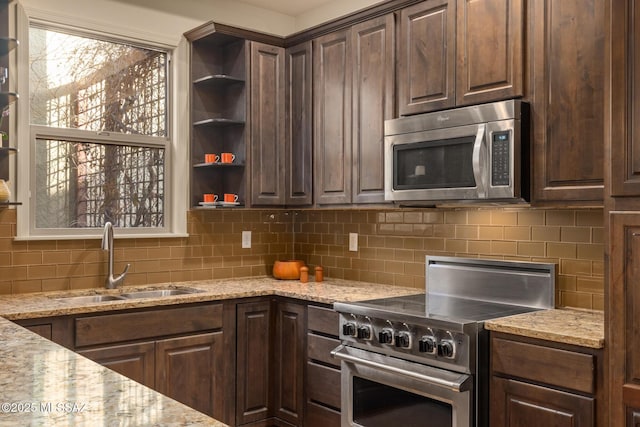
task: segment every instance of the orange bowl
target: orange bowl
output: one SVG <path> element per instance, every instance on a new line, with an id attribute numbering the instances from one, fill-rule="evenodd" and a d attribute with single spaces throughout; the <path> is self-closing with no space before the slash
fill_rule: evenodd
<path id="1" fill-rule="evenodd" d="M 273 274 L 274 278 L 278 279 L 287 280 L 296 280 L 300 278 L 300 268 L 305 265 L 305 262 L 301 260 L 281 260 L 275 261 L 273 268 Z"/>

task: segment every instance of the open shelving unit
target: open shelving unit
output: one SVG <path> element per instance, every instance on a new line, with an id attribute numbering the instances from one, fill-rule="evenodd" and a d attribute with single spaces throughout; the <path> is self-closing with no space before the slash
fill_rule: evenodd
<path id="1" fill-rule="evenodd" d="M 199 205 L 203 200 L 203 194 L 210 193 L 216 194 L 221 201 L 225 193 L 238 194 L 239 206 L 246 206 L 248 193 L 246 171 L 248 139 L 247 121 L 248 89 L 247 81 L 249 62 L 248 42 L 245 38 L 225 33 L 212 24 L 185 34 L 191 43 L 191 132 L 190 155 L 191 172 L 190 183 L 190 203 L 193 208 L 208 209 Z M 219 155 L 224 152 L 233 153 L 235 157 L 234 163 L 204 163 L 205 154 L 211 153 Z"/>

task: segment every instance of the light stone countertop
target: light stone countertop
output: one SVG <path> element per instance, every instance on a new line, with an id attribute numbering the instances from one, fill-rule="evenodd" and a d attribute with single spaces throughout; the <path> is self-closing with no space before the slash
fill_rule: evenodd
<path id="1" fill-rule="evenodd" d="M 505 317 L 485 322 L 485 329 L 528 337 L 598 349 L 604 347 L 604 311 L 573 309 L 567 308 L 563 309 L 545 310 Z"/>

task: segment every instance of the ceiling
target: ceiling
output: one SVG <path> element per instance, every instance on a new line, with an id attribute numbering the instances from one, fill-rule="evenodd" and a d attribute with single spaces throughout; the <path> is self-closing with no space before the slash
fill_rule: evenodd
<path id="1" fill-rule="evenodd" d="M 238 0 L 239 2 L 248 4 L 287 15 L 296 16 L 334 1 L 335 0 Z"/>

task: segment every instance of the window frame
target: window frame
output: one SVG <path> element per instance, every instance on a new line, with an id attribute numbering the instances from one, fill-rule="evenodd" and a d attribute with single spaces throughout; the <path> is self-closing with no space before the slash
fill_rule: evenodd
<path id="1" fill-rule="evenodd" d="M 179 141 L 188 141 L 188 127 L 177 125 L 185 122 L 184 111 L 188 111 L 188 100 L 177 92 L 177 87 L 188 87 L 188 63 L 185 59 L 188 52 L 188 46 L 185 40 L 170 44 L 150 34 L 141 35 L 137 33 L 107 31 L 108 22 L 101 26 L 93 22 L 92 29 L 88 29 L 77 18 L 56 16 L 52 21 L 49 13 L 33 10 L 23 11 L 19 5 L 17 14 L 16 35 L 21 42 L 20 49 L 16 50 L 18 70 L 29 70 L 30 65 L 28 48 L 29 30 L 32 24 L 40 28 L 55 30 L 151 49 L 163 51 L 167 55 L 166 68 L 167 81 L 166 96 L 166 137 L 124 134 L 112 132 L 99 132 L 76 129 L 60 128 L 31 124 L 29 100 L 29 73 L 16 73 L 17 89 L 24 94 L 16 104 L 17 145 L 19 149 L 19 156 L 15 173 L 17 184 L 17 194 L 23 204 L 17 207 L 17 227 L 16 240 L 57 240 L 102 238 L 102 228 L 36 228 L 35 213 L 37 208 L 35 201 L 36 166 L 35 151 L 38 139 L 54 139 L 125 146 L 140 146 L 164 149 L 164 227 L 116 227 L 116 237 L 141 238 L 176 237 L 186 237 L 187 183 L 181 182 L 180 177 L 188 174 L 186 149 L 178 146 Z"/>

